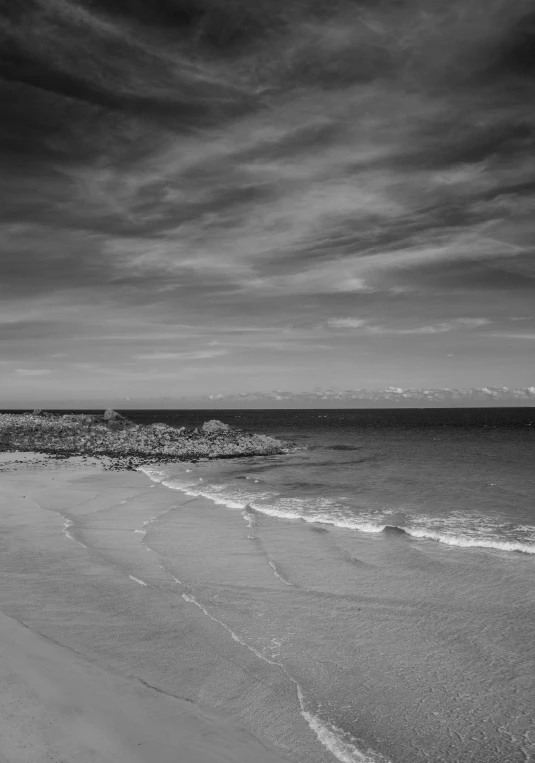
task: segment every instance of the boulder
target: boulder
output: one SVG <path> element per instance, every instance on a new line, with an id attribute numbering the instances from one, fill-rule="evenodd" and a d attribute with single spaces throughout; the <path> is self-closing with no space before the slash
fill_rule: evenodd
<path id="1" fill-rule="evenodd" d="M 117 421 L 125 418 L 120 414 L 112 409 L 106 409 L 103 415 L 104 420 L 107 421 Z"/>
<path id="2" fill-rule="evenodd" d="M 228 431 L 232 429 L 229 425 L 222 422 L 218 420 L 210 420 L 204 423 L 201 428 L 203 433 L 207 434 L 211 434 L 223 432 Z"/>
<path id="3" fill-rule="evenodd" d="M 115 430 L 121 430 L 125 427 L 123 427 L 123 422 L 119 419 L 110 419 L 106 420 L 106 425 L 108 429 Z"/>

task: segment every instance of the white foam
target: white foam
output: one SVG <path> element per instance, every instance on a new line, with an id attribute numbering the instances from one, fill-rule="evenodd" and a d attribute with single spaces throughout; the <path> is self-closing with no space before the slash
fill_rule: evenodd
<path id="1" fill-rule="evenodd" d="M 329 498 L 319 497 L 313 499 L 285 498 L 277 499 L 277 494 L 272 492 L 258 494 L 238 493 L 223 485 L 204 486 L 200 489 L 197 483 L 187 483 L 166 479 L 167 475 L 160 470 L 144 468 L 140 468 L 151 478 L 172 489 L 179 490 L 193 497 L 203 497 L 232 509 L 241 509 L 250 529 L 251 522 L 247 508 L 270 517 L 286 520 L 298 520 L 312 524 L 317 523 L 364 533 L 375 534 L 383 532 L 387 525 L 374 516 L 352 518 L 336 508 L 336 502 Z M 412 517 L 409 523 L 399 528 L 414 538 L 431 540 L 461 548 L 477 548 L 531 554 L 535 554 L 535 542 L 526 542 L 516 539 L 506 539 L 497 537 L 501 527 L 500 523 L 490 524 L 488 518 L 454 512 L 450 517 L 441 519 L 442 524 L 448 527 L 462 526 L 463 534 L 442 532 L 432 526 L 438 521 L 431 517 Z M 520 531 L 534 528 L 515 528 Z M 382 511 L 381 515 L 393 512 Z M 266 503 L 274 498 L 276 502 Z"/>
<path id="2" fill-rule="evenodd" d="M 287 580 L 279 573 L 275 564 L 273 561 L 269 560 L 268 563 L 272 570 L 274 574 L 274 576 L 278 579 L 284 584 L 288 586 L 289 586 L 293 585 Z"/>
<path id="3" fill-rule="evenodd" d="M 348 735 L 333 725 L 327 725 L 318 717 L 307 710 L 302 688 L 282 664 L 260 652 L 243 640 L 230 628 L 211 614 L 195 597 L 189 594 L 183 593 L 182 598 L 187 602 L 194 604 L 210 619 L 224 628 L 236 642 L 253 652 L 257 657 L 282 670 L 289 680 L 295 685 L 301 714 L 321 744 L 329 750 L 336 759 L 343 763 L 390 763 L 387 759 L 379 754 L 369 751 L 364 753 L 351 742 L 347 741 Z"/>
<path id="4" fill-rule="evenodd" d="M 68 519 L 64 519 L 63 530 L 66 537 L 84 548 L 88 548 L 87 546 L 75 538 L 73 536 L 69 531 L 68 528 L 74 525 L 74 522 Z"/>
<path id="5" fill-rule="evenodd" d="M 253 499 L 273 497 L 275 493 L 248 493 L 237 489 L 233 490 L 226 485 L 217 484 L 205 485 L 199 485 L 199 481 L 205 481 L 201 478 L 195 479 L 189 478 L 181 479 L 175 475 L 171 478 L 169 474 L 161 470 L 147 467 L 139 467 L 139 470 L 146 474 L 150 479 L 170 489 L 178 490 L 192 497 L 204 497 L 219 505 L 223 505 L 227 508 L 245 510 Z"/>
<path id="6" fill-rule="evenodd" d="M 259 496 L 248 493 L 241 493 L 237 490 L 232 492 L 223 485 L 198 486 L 197 483 L 184 483 L 177 480 L 163 479 L 161 484 L 171 489 L 178 490 L 192 497 L 202 497 L 231 509 L 238 509 L 244 511 L 252 499 Z"/>
<path id="7" fill-rule="evenodd" d="M 242 516 L 243 516 L 247 523 L 247 527 L 250 529 L 254 528 L 253 527 L 254 521 L 254 516 L 249 509 L 249 507 L 247 507 L 243 512 Z"/>
<path id="8" fill-rule="evenodd" d="M 145 582 L 131 575 L 129 575 L 129 578 L 135 582 L 143 586 L 147 586 L 148 584 Z"/>
<path id="9" fill-rule="evenodd" d="M 164 479 L 168 476 L 167 472 L 163 471 L 163 470 L 145 466 L 139 466 L 136 471 L 140 471 L 150 478 L 154 482 L 160 483 Z"/>
<path id="10" fill-rule="evenodd" d="M 357 530 L 362 532 L 371 533 L 379 533 L 383 531 L 386 525 L 373 522 L 364 522 L 345 517 L 331 515 L 323 513 L 316 513 L 304 514 L 297 510 L 285 509 L 278 508 L 274 506 L 256 504 L 251 504 L 254 510 L 269 516 L 284 519 L 300 520 L 309 523 L 317 523 L 330 525 L 345 529 Z"/>
<path id="11" fill-rule="evenodd" d="M 528 554 L 535 554 L 535 544 L 531 544 L 514 541 L 502 541 L 497 539 L 489 538 L 466 537 L 446 534 L 426 529 L 403 528 L 407 534 L 417 538 L 433 540 L 444 544 L 466 548 L 485 548 L 497 550 L 520 552 Z"/>
<path id="12" fill-rule="evenodd" d="M 235 632 L 224 623 L 216 618 L 199 602 L 191 595 L 184 593 L 183 592 L 182 597 L 187 602 L 192 603 L 200 609 L 207 617 L 221 626 L 230 634 L 233 640 L 246 647 L 258 657 L 274 665 L 280 666 L 278 663 L 274 662 L 242 640 Z"/>
<path id="13" fill-rule="evenodd" d="M 301 713 L 323 746 L 336 758 L 343 763 L 381 763 L 381 761 L 388 763 L 387 759 L 382 755 L 368 751 L 364 754 L 352 741 L 348 741 L 348 735 L 333 724 L 326 724 L 317 716 L 311 713 L 306 709 L 304 699 L 300 688 L 298 685 L 298 697 L 301 707 Z"/>

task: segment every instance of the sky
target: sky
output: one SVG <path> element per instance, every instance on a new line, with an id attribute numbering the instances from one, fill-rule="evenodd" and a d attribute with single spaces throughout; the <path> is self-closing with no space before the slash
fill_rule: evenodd
<path id="1" fill-rule="evenodd" d="M 243 399 L 259 393 L 290 400 L 314 390 L 348 391 L 390 401 L 393 390 L 467 389 L 508 388 L 513 404 L 532 398 L 535 379 L 535 109 L 535 7 L 532 0 L 251 0 L 19 0 L 0 9 L 0 194 L 0 407 L 132 402 Z"/>

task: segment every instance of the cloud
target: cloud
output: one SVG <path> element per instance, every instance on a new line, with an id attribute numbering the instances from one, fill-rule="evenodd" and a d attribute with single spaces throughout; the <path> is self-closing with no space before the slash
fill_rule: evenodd
<path id="1" fill-rule="evenodd" d="M 34 0 L 22 11 L 15 2 L 0 11 L 1 193 L 4 200 L 0 212 L 1 285 L 0 350 L 16 364 L 62 362 L 60 352 L 75 362 L 92 361 L 94 372 L 112 378 L 116 364 L 210 359 L 197 350 L 216 333 L 225 348 L 238 347 L 252 369 L 274 368 L 279 348 L 293 346 L 296 380 L 323 373 L 327 350 L 320 346 L 329 330 L 329 362 L 345 368 L 347 350 L 343 335 L 353 331 L 383 346 L 389 335 L 414 335 L 415 340 L 442 333 L 461 344 L 467 334 L 495 342 L 477 349 L 486 364 L 498 347 L 508 314 L 531 310 L 534 286 L 535 183 L 533 89 L 533 8 L 531 0 L 483 0 L 422 3 L 416 1 L 373 3 L 298 1 L 181 3 L 107 0 Z M 404 358 L 392 347 L 389 360 L 367 358 L 381 384 Z M 259 343 L 243 340 L 249 322 L 259 334 Z M 294 340 L 281 333 L 285 325 L 304 329 Z M 492 322 L 493 333 L 477 331 L 484 320 Z M 523 369 L 522 350 L 515 349 L 515 364 Z M 509 338 L 531 337 L 533 326 Z M 311 365 L 313 338 L 318 361 Z"/>
<path id="2" fill-rule="evenodd" d="M 497 332 L 492 334 L 493 337 L 503 338 L 510 339 L 516 339 L 535 340 L 535 333 L 521 333 L 501 332 Z"/>
<path id="3" fill-rule="evenodd" d="M 489 324 L 491 321 L 485 318 L 459 318 L 446 322 L 422 326 L 418 326 L 407 328 L 373 325 L 366 320 L 357 318 L 332 318 L 327 321 L 327 325 L 332 328 L 339 329 L 358 329 L 365 333 L 374 334 L 437 334 L 444 333 L 463 328 L 478 328 Z"/>
<path id="4" fill-rule="evenodd" d="M 490 323 L 489 319 L 479 318 L 460 318 L 449 322 L 417 327 L 410 329 L 392 329 L 390 333 L 404 334 L 428 334 L 445 333 L 454 330 L 464 328 L 478 328 Z M 371 329 L 379 333 L 383 333 L 383 329 L 379 327 Z M 389 328 L 384 331 L 389 331 Z"/>
<path id="5" fill-rule="evenodd" d="M 163 360 L 188 360 L 209 359 L 222 356 L 228 354 L 228 351 L 224 349 L 202 350 L 187 352 L 159 352 L 137 355 L 137 359 L 144 360 L 152 360 L 156 361 Z"/>
<path id="6" fill-rule="evenodd" d="M 359 328 L 366 327 L 366 320 L 357 318 L 332 318 L 327 321 L 327 323 L 330 327 L 337 328 Z"/>
<path id="7" fill-rule="evenodd" d="M 207 396 L 209 400 L 222 401 L 230 405 L 239 400 L 257 404 L 282 401 L 289 401 L 284 404 L 290 407 L 296 404 L 320 404 L 320 400 L 337 405 L 380 404 L 394 405 L 407 404 L 451 405 L 456 406 L 486 404 L 491 400 L 502 404 L 513 405 L 518 402 L 532 402 L 535 398 L 535 386 L 513 389 L 506 387 L 445 388 L 405 388 L 393 386 L 377 389 L 359 388 L 355 389 L 321 388 L 296 392 L 279 389 L 236 394 L 211 394 Z"/>
<path id="8" fill-rule="evenodd" d="M 360 293 L 372 292 L 376 290 L 361 278 L 353 276 L 346 265 L 339 263 L 332 263 L 332 265 L 327 264 L 321 267 L 302 272 L 283 275 L 251 278 L 243 282 L 242 289 L 253 292 L 257 291 L 269 295 Z"/>
<path id="9" fill-rule="evenodd" d="M 53 372 L 49 369 L 36 369 L 22 368 L 18 368 L 13 372 L 19 376 L 28 377 L 35 377 L 48 375 Z"/>

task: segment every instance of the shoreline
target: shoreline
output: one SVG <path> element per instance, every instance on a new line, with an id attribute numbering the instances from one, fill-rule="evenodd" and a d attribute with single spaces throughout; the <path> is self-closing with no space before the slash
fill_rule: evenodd
<path id="1" fill-rule="evenodd" d="M 0 700 L 0 759 L 14 763 L 19 761 L 40 760 L 45 753 L 48 760 L 64 759 L 74 763 L 85 761 L 143 763 L 152 760 L 161 763 L 175 763 L 180 760 L 202 763 L 248 763 L 253 760 L 265 763 L 282 763 L 283 758 L 269 751 L 249 732 L 178 697 L 167 695 L 139 681 L 111 671 L 59 644 L 36 633 L 26 625 L 0 612 L 0 674 L 4 688 Z"/>
<path id="2" fill-rule="evenodd" d="M 241 506 L 231 497 L 208 495 L 202 489 L 168 484 L 166 475 L 159 478 L 151 476 L 151 471 L 155 474 L 165 474 L 158 470 L 157 466 L 166 462 L 156 462 L 152 464 L 142 464 L 136 469 L 145 474 L 154 482 L 193 497 L 198 496 L 215 503 L 224 505 L 230 508 L 240 508 L 244 511 L 254 511 L 268 517 L 277 518 L 284 521 L 298 521 L 327 528 L 337 528 L 368 535 L 389 534 L 404 538 L 410 541 L 420 541 L 434 543 L 457 549 L 474 550 L 495 553 L 512 553 L 524 555 L 535 555 L 535 545 L 518 540 L 502 540 L 490 537 L 472 537 L 445 533 L 429 528 L 412 527 L 407 525 L 389 524 L 387 520 L 380 522 L 369 520 L 355 520 L 340 518 L 334 518 L 324 514 L 298 514 L 292 511 L 285 512 L 273 507 L 266 508 L 262 505 L 255 505 L 252 501 Z"/>
<path id="3" fill-rule="evenodd" d="M 260 741 L 232 712 L 223 713 L 187 698 L 187 688 L 184 698 L 139 672 L 91 638 L 85 628 L 71 627 L 77 618 L 86 621 L 84 602 L 71 609 L 67 600 L 76 590 L 76 580 L 67 579 L 77 571 L 88 577 L 78 577 L 79 586 L 90 584 L 95 575 L 110 588 L 101 559 L 91 560 L 92 555 L 103 556 L 103 539 L 95 553 L 73 529 L 72 512 L 103 506 L 118 507 L 133 499 L 131 521 L 141 525 L 166 512 L 173 499 L 166 487 L 159 491 L 141 471 L 110 473 L 107 463 L 99 458 L 56 459 L 39 453 L 0 453 L 0 507 L 3 529 L 12 544 L 21 541 L 19 559 L 24 555 L 26 536 L 39 546 L 40 569 L 24 570 L 20 594 L 13 593 L 19 586 L 20 570 L 13 570 L 0 585 L 0 674 L 5 688 L 0 699 L 0 758 L 15 763 L 44 759 L 64 759 L 74 763 L 103 762 L 146 763 L 149 759 L 162 763 L 215 763 L 222 760 L 231 763 L 278 763 L 289 759 L 264 740 Z M 119 590 L 108 595 L 123 601 L 126 592 L 132 602 L 133 624 L 136 620 L 136 609 L 162 582 L 163 574 L 153 559 L 143 559 L 148 574 L 120 570 Z M 42 559 L 56 554 L 46 599 L 33 586 L 48 575 Z M 141 536 L 130 529 L 125 539 L 135 539 L 123 551 L 126 560 Z M 135 646 L 136 638 L 123 625 L 123 636 Z M 144 623 L 140 622 L 139 643 L 143 643 Z M 74 589 L 58 595 L 55 586 Z M 151 499 L 144 503 L 135 498 L 147 494 Z M 172 652 L 179 656 L 181 646 L 180 639 Z M 76 496 L 73 489 L 81 486 L 84 494 Z M 105 622 L 95 632 L 109 629 Z M 211 668 L 199 665 L 199 671 Z"/>
<path id="4" fill-rule="evenodd" d="M 349 739 L 344 739 L 320 720 L 309 708 L 303 688 L 281 663 L 262 654 L 237 635 L 231 628 L 208 611 L 196 598 L 188 585 L 172 576 L 172 584 L 179 588 L 175 595 L 183 601 L 188 615 L 203 632 L 206 627 L 215 634 L 218 651 L 222 640 L 230 639 L 244 664 L 247 676 L 265 672 L 272 676 L 261 680 L 268 690 L 265 700 L 256 699 L 255 721 L 246 727 L 252 739 L 251 745 L 258 744 L 258 750 L 252 748 L 243 755 L 238 748 L 224 757 L 213 758 L 231 763 L 249 763 L 250 759 L 261 763 L 275 763 L 290 760 L 311 763 L 329 763 L 334 760 L 367 763 L 386 760 L 371 753 L 365 753 Z M 105 495 L 118 480 L 124 479 L 141 487 L 144 495 L 150 493 L 150 503 L 139 520 L 133 517 L 127 538 L 134 538 L 137 545 L 142 544 L 151 524 L 165 516 L 169 510 L 190 504 L 196 511 L 206 506 L 217 510 L 217 502 L 206 496 L 193 496 L 182 490 L 174 490 L 153 480 L 143 469 L 117 471 L 109 468 L 111 460 L 103 458 L 74 456 L 63 460 L 43 453 L 0 453 L 0 502 L 2 495 L 2 480 L 9 476 L 16 477 L 21 486 L 28 477 L 48 480 L 48 486 L 39 498 L 42 508 L 55 514 L 62 524 L 55 529 L 82 553 L 95 553 L 78 530 L 67 505 L 72 500 L 67 487 L 60 483 L 79 480 L 88 475 L 104 482 L 99 505 L 105 505 Z M 120 664 L 103 660 L 97 649 L 88 649 L 87 640 L 80 649 L 80 642 L 66 644 L 63 638 L 57 638 L 54 623 L 48 624 L 45 632 L 25 621 L 24 617 L 12 615 L 13 619 L 23 623 L 36 637 L 48 639 L 60 648 L 70 650 L 76 655 L 103 670 L 116 669 L 119 677 L 132 680 L 131 672 L 124 673 Z M 146 571 L 123 569 L 122 586 L 126 581 L 142 595 L 157 592 L 162 584 L 162 567 L 145 553 L 142 560 Z M 232 707 L 218 707 L 218 702 L 199 705 L 188 700 L 188 707 L 195 706 L 195 712 L 186 725 L 195 722 L 197 712 L 204 716 L 206 709 L 223 723 L 241 722 L 234 729 L 236 734 L 243 735 L 242 719 L 236 711 L 241 703 L 239 696 Z M 281 727 L 282 745 L 273 746 L 270 732 L 266 738 L 257 731 L 263 727 L 257 721 L 263 717 L 275 716 L 274 725 Z M 286 708 L 276 708 L 270 696 L 270 684 L 285 684 Z M 168 691 L 152 680 L 136 676 L 130 689 L 138 682 L 159 694 L 168 695 Z M 189 756 L 184 763 L 211 763 L 212 748 L 203 749 L 202 757 Z M 42 498 L 44 492 L 55 485 L 55 495 L 48 498 L 51 506 L 55 500 L 57 505 L 51 510 Z M 295 733 L 305 740 L 305 753 L 297 753 L 293 737 Z M 132 552 L 133 545 L 124 543 L 122 554 L 126 560 Z M 141 713 L 137 706 L 129 706 L 127 714 L 134 716 Z M 138 761 L 134 754 L 127 758 L 115 757 L 110 760 Z M 206 680 L 213 681 L 217 672 L 209 668 Z M 64 679 L 52 669 L 54 680 L 60 683 Z M 283 751 L 288 747 L 293 748 L 293 755 L 287 757 Z M 66 494 L 64 500 L 57 496 L 58 488 Z M 170 747 L 171 760 L 176 761 L 176 752 Z M 16 675 L 15 682 L 24 682 L 24 676 Z M 164 762 L 168 758 L 160 756 L 152 759 Z M 0 616 L 5 612 L 0 598 Z M 84 713 L 92 713 L 91 706 L 84 709 Z M 0 621 L 0 647 L 2 644 L 2 629 Z M 141 716 L 135 723 L 143 726 Z M 189 729 L 182 732 L 188 740 Z M 116 505 L 126 504 L 123 497 Z M 117 723 L 122 729 L 123 717 Z M 114 547 L 114 556 L 118 557 L 118 550 Z M 219 751 L 218 743 L 214 743 L 214 749 Z M 79 760 L 71 755 L 69 761 Z M 291 711 L 292 723 L 287 719 Z M 103 538 L 98 542 L 102 549 Z M 109 732 L 104 728 L 103 737 Z M 98 756 L 99 761 L 108 759 Z M 286 736 L 292 741 L 284 742 Z M 36 733 L 40 733 L 39 722 Z M 77 504 L 80 511 L 83 504 Z M 146 546 L 143 551 L 152 550 Z M 118 696 L 117 703 L 123 700 Z"/>
<path id="5" fill-rule="evenodd" d="M 0 611 L 100 669 L 185 703 L 193 711 L 219 719 L 236 733 L 245 730 L 277 759 L 301 763 L 373 763 L 412 759 L 413 736 L 408 735 L 396 708 L 405 705 L 417 720 L 421 685 L 429 692 L 434 685 L 419 657 L 435 660 L 444 651 L 439 633 L 465 626 L 472 635 L 471 621 L 464 622 L 456 592 L 439 570 L 450 570 L 475 609 L 491 613 L 486 626 L 487 640 L 481 643 L 500 659 L 501 635 L 522 608 L 530 587 L 513 558 L 474 553 L 401 539 L 391 533 L 350 533 L 337 526 L 318 534 L 308 522 L 283 522 L 268 515 L 251 517 L 236 503 L 226 509 L 205 480 L 208 473 L 222 477 L 226 470 L 212 470 L 209 464 L 176 464 L 171 480 L 159 481 L 168 468 L 154 465 L 157 482 L 150 480 L 151 469 L 111 471 L 97 459 L 53 459 L 30 453 L 0 457 Z M 452 643 L 451 661 L 445 664 L 444 693 L 454 698 L 461 665 L 466 689 L 485 687 L 491 678 L 464 644 Z M 420 737 L 433 733 L 439 738 L 437 750 L 449 737 L 436 719 L 443 711 L 456 729 L 457 705 L 432 694 Z M 498 706 L 490 698 L 484 706 L 489 718 L 511 717 L 518 696 L 510 692 Z M 508 582 L 515 569 L 517 587 L 508 588 L 508 610 L 493 612 L 495 591 Z M 89 759 L 56 749 L 56 759 L 85 763 L 106 759 L 101 752 Z M 236 763 L 262 759 L 252 748 L 221 758 Z M 390 684 L 391 676 L 410 666 L 419 681 Z M 144 713 L 126 699 L 127 715 L 142 727 Z M 184 763 L 211 763 L 210 752 L 189 754 Z M 440 605 L 430 598 L 428 572 L 440 597 Z M 359 701 L 358 711 L 348 720 L 343 711 Z M 470 588 L 465 592 L 462 569 L 470 569 Z M 189 715 L 182 738 L 187 740 L 193 721 Z M 517 628 L 529 632 L 529 622 L 518 619 Z M 98 726 L 90 706 L 81 711 Z M 414 606 L 427 616 L 413 621 Z M 139 762 L 130 752 L 118 760 Z M 477 628 L 470 639 L 481 644 Z M 514 668 L 521 671 L 522 651 Z M 219 730 L 207 732 L 215 742 Z M 35 754 L 20 763 L 34 763 Z M 102 737 L 112 732 L 104 725 Z M 122 716 L 115 723 L 124 729 Z"/>
<path id="6" fill-rule="evenodd" d="M 208 618 L 229 633 L 232 639 L 254 654 L 256 658 L 281 671 L 288 680 L 295 688 L 295 694 L 301 716 L 318 742 L 328 753 L 329 760 L 337 760 L 343 763 L 391 763 L 388 759 L 380 754 L 369 749 L 364 750 L 360 741 L 343 732 L 335 726 L 328 725 L 308 709 L 303 689 L 300 683 L 287 669 L 284 664 L 261 653 L 241 638 L 225 623 L 215 617 L 190 593 L 183 593 L 182 598 L 196 607 Z M 236 507 L 232 504 L 190 489 L 167 484 L 165 475 L 159 479 L 152 475 L 141 466 L 138 470 L 156 485 L 163 485 L 166 490 L 179 492 L 187 498 L 186 502 L 195 501 L 205 502 L 215 507 L 220 505 Z M 286 586 L 292 585 L 280 575 L 275 566 L 269 562 L 274 577 Z M 245 512 L 253 509 L 249 504 L 239 511 L 246 520 Z M 137 580 L 142 585 L 146 585 L 145 581 Z"/>

